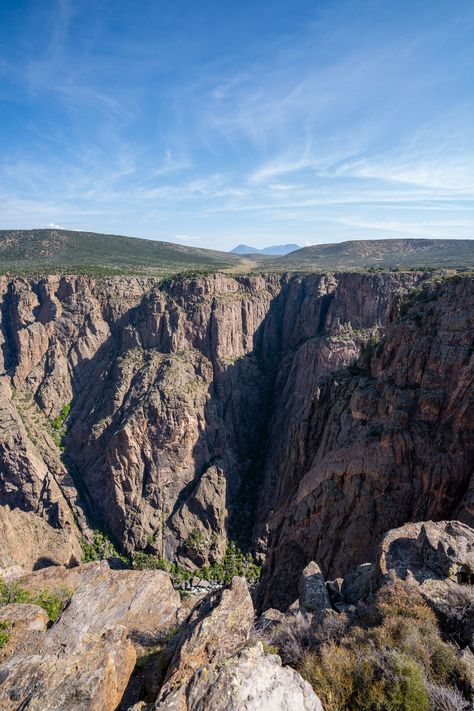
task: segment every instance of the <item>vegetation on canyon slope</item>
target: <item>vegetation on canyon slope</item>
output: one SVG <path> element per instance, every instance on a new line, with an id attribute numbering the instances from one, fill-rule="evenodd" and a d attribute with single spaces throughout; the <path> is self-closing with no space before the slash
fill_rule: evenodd
<path id="1" fill-rule="evenodd" d="M 123 565 L 139 570 L 149 569 L 162 570 L 169 573 L 175 585 L 179 586 L 195 577 L 208 581 L 224 584 L 229 584 L 234 576 L 244 576 L 250 584 L 256 583 L 260 577 L 261 567 L 256 564 L 251 554 L 241 551 L 234 541 L 229 542 L 222 560 L 199 569 L 191 570 L 177 563 L 173 563 L 165 559 L 155 555 L 140 551 L 135 552 L 130 559 L 120 554 L 106 534 L 96 530 L 93 534 L 92 541 L 82 538 L 83 562 L 88 562 L 110 558 L 120 559 Z"/>

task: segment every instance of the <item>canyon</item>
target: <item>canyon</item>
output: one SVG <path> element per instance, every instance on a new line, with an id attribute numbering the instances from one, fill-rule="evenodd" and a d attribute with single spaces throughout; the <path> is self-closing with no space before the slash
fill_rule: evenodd
<path id="1" fill-rule="evenodd" d="M 81 561 L 81 539 L 91 539 L 93 528 L 106 532 L 123 554 L 145 551 L 193 569 L 220 560 L 230 539 L 253 553 L 264 565 L 258 604 L 285 609 L 297 596 L 297 578 L 309 560 L 317 560 L 327 578 L 342 576 L 355 564 L 373 560 L 382 534 L 408 521 L 455 518 L 472 525 L 474 515 L 473 452 L 473 357 L 474 281 L 471 277 L 436 278 L 424 272 L 346 273 L 230 277 L 218 274 L 185 278 L 50 276 L 39 279 L 1 277 L 0 525 L 6 541 L 0 561 L 4 576 L 54 563 L 71 565 Z"/>

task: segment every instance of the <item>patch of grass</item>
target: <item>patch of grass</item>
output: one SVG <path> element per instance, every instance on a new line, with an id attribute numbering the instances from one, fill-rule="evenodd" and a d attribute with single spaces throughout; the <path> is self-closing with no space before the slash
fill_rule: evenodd
<path id="1" fill-rule="evenodd" d="M 0 605 L 16 603 L 19 604 L 34 604 L 40 606 L 47 612 L 49 619 L 53 622 L 58 619 L 67 603 L 72 595 L 72 591 L 66 588 L 62 588 L 54 590 L 42 590 L 38 592 L 31 592 L 24 588 L 16 582 L 6 583 L 0 579 Z"/>

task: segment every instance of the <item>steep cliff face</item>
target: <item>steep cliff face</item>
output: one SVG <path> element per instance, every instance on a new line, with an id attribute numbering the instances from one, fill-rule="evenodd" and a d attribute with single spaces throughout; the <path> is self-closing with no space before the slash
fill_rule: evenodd
<path id="1" fill-rule="evenodd" d="M 266 485 L 272 493 L 272 513 L 263 508 L 262 519 L 270 529 L 269 546 L 262 589 L 262 606 L 285 606 L 295 598 L 298 573 L 308 560 L 318 560 L 326 575 L 335 577 L 345 573 L 352 564 L 373 560 L 377 545 L 384 532 L 407 521 L 447 518 L 459 518 L 472 525 L 474 518 L 472 483 L 474 455 L 474 367 L 474 280 L 455 279 L 428 286 L 417 298 L 402 304 L 402 316 L 394 309 L 386 334 L 371 357 L 367 356 L 357 369 L 342 370 L 319 379 L 318 372 L 306 380 L 308 399 L 306 406 L 297 408 L 284 454 L 280 471 L 274 477 L 269 471 Z M 288 392 L 296 389 L 302 365 L 295 372 L 289 371 L 285 385 Z"/>
<path id="2" fill-rule="evenodd" d="M 1 309 L 0 504 L 32 512 L 72 538 L 71 555 L 77 555 L 77 536 L 91 525 L 106 529 L 125 552 L 143 548 L 189 565 L 215 560 L 224 552 L 230 526 L 234 537 L 253 535 L 257 552 L 269 554 L 264 578 L 273 585 L 267 601 L 281 605 L 291 602 L 293 575 L 315 556 L 326 572 L 342 569 L 347 561 L 367 558 L 377 534 L 418 515 L 447 516 L 462 500 L 467 484 L 467 462 L 472 450 L 467 430 L 469 381 L 468 351 L 472 313 L 472 279 L 433 287 L 421 317 L 395 320 L 401 296 L 424 279 L 422 273 L 309 275 L 304 277 L 201 277 L 160 284 L 153 279 L 121 278 L 49 277 L 40 281 L 0 279 Z M 348 368 L 369 342 L 383 334 L 389 321 L 388 334 L 372 360 L 370 373 Z M 407 500 L 413 492 L 417 497 L 412 506 Z"/>
<path id="3" fill-rule="evenodd" d="M 47 278 L 37 283 L 23 280 L 3 281 L 2 338 L 4 403 L 1 502 L 36 512 L 58 527 L 72 510 L 81 528 L 86 529 L 84 506 L 92 522 L 106 529 L 126 552 L 146 547 L 170 558 L 177 556 L 199 563 L 219 557 L 225 547 L 229 511 L 262 433 L 265 378 L 253 349 L 258 330 L 280 285 L 276 279 L 255 277 L 235 279 L 217 276 L 160 285 L 154 280 L 126 279 Z M 54 419 L 70 404 L 62 459 L 54 440 Z M 13 420 L 18 433 L 11 443 Z"/>

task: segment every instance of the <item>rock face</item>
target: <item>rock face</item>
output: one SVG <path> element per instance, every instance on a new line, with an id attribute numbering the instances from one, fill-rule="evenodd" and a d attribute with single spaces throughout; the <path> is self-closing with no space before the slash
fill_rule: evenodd
<path id="1" fill-rule="evenodd" d="M 265 482 L 265 488 L 275 491 L 276 503 L 266 521 L 270 531 L 261 602 L 262 606 L 286 607 L 296 596 L 295 579 L 308 560 L 318 560 L 326 577 L 342 576 L 355 564 L 375 560 L 379 540 L 386 531 L 411 521 L 457 517 L 471 525 L 473 521 L 471 494 L 474 452 L 473 350 L 474 284 L 473 279 L 455 279 L 432 284 L 413 299 L 406 300 L 399 316 L 399 307 L 395 303 L 384 337 L 376 348 L 359 361 L 359 366 L 320 378 L 305 378 L 310 404 L 292 419 L 288 418 L 291 441 L 286 452 L 280 458 L 289 471 Z M 287 390 L 297 390 L 295 377 L 305 371 L 300 366 L 294 374 L 289 369 Z"/>
<path id="2" fill-rule="evenodd" d="M 264 653 L 261 643 L 242 651 L 217 668 L 212 668 L 194 676 L 189 684 L 186 695 L 186 707 L 177 706 L 174 701 L 164 702 L 155 706 L 156 711 L 171 711 L 175 709 L 185 708 L 189 711 L 271 711 L 323 711 L 321 703 L 309 684 L 295 671 L 289 667 L 282 667 L 280 659 L 277 655 Z"/>
<path id="3" fill-rule="evenodd" d="M 227 531 L 233 520 L 249 534 L 254 518 L 255 486 L 264 467 L 266 515 L 279 496 L 272 475 L 281 479 L 284 494 L 294 477 L 291 469 L 298 464 L 290 450 L 293 430 L 287 431 L 286 423 L 295 422 L 310 404 L 308 382 L 355 359 L 372 331 L 387 319 L 394 293 L 414 285 L 422 275 L 314 275 L 299 279 L 213 276 L 160 284 L 152 279 L 124 278 L 49 277 L 38 281 L 0 278 L 0 374 L 2 392 L 0 412 L 0 504 L 33 512 L 57 530 L 75 531 L 74 520 L 87 535 L 86 508 L 127 552 L 147 547 L 154 553 L 199 565 L 219 558 L 226 545 Z M 65 425 L 54 420 L 68 404 L 72 406 Z M 60 437 L 66 453 L 62 457 L 55 443 Z M 258 534 L 264 545 L 264 522 Z M 81 482 L 79 496 L 73 480 Z"/>
<path id="4" fill-rule="evenodd" d="M 180 605 L 179 596 L 174 590 L 168 575 L 160 571 L 113 571 L 105 569 L 92 580 L 80 584 L 60 618 L 46 633 L 37 647 L 29 646 L 8 657 L 0 666 L 0 707 L 5 710 L 22 708 L 47 711 L 72 709 L 76 710 L 113 711 L 121 700 L 135 664 L 136 652 L 140 653 L 157 643 L 176 623 L 178 609 Z"/>
<path id="5" fill-rule="evenodd" d="M 164 684 L 161 691 L 157 708 L 161 708 L 160 704 L 167 702 L 163 708 L 172 708 L 176 703 L 178 708 L 186 703 L 187 687 L 190 680 L 205 667 L 221 663 L 243 648 L 249 639 L 253 624 L 254 611 L 252 602 L 245 579 L 236 577 L 229 588 L 209 595 L 195 609 L 183 625 L 182 630 L 176 642 L 176 650 L 171 661 Z"/>
<path id="6" fill-rule="evenodd" d="M 374 560 L 380 535 L 410 520 L 459 518 L 468 523 L 473 521 L 472 349 L 474 286 L 470 276 L 435 282 L 410 302 L 403 296 L 428 276 L 415 272 L 393 274 L 314 274 L 301 277 L 230 277 L 219 275 L 162 282 L 141 278 L 50 277 L 38 280 L 0 278 L 0 506 L 25 512 L 45 522 L 44 541 L 62 539 L 65 548 L 54 562 L 67 563 L 78 554 L 80 534 L 90 535 L 87 521 L 98 521 L 125 553 L 143 550 L 193 567 L 220 559 L 230 537 L 250 542 L 266 562 L 262 606 L 285 607 L 296 598 L 298 577 L 308 561 L 317 560 L 325 577 L 343 576 L 352 565 Z M 8 567 L 31 568 L 38 564 L 10 545 Z"/>
<path id="7" fill-rule="evenodd" d="M 0 506 L 0 577 L 6 580 L 36 569 L 53 565 L 77 565 L 81 559 L 82 553 L 77 537 L 71 527 L 66 526 L 60 529 L 53 528 L 41 517 L 32 512 L 6 506 Z"/>

